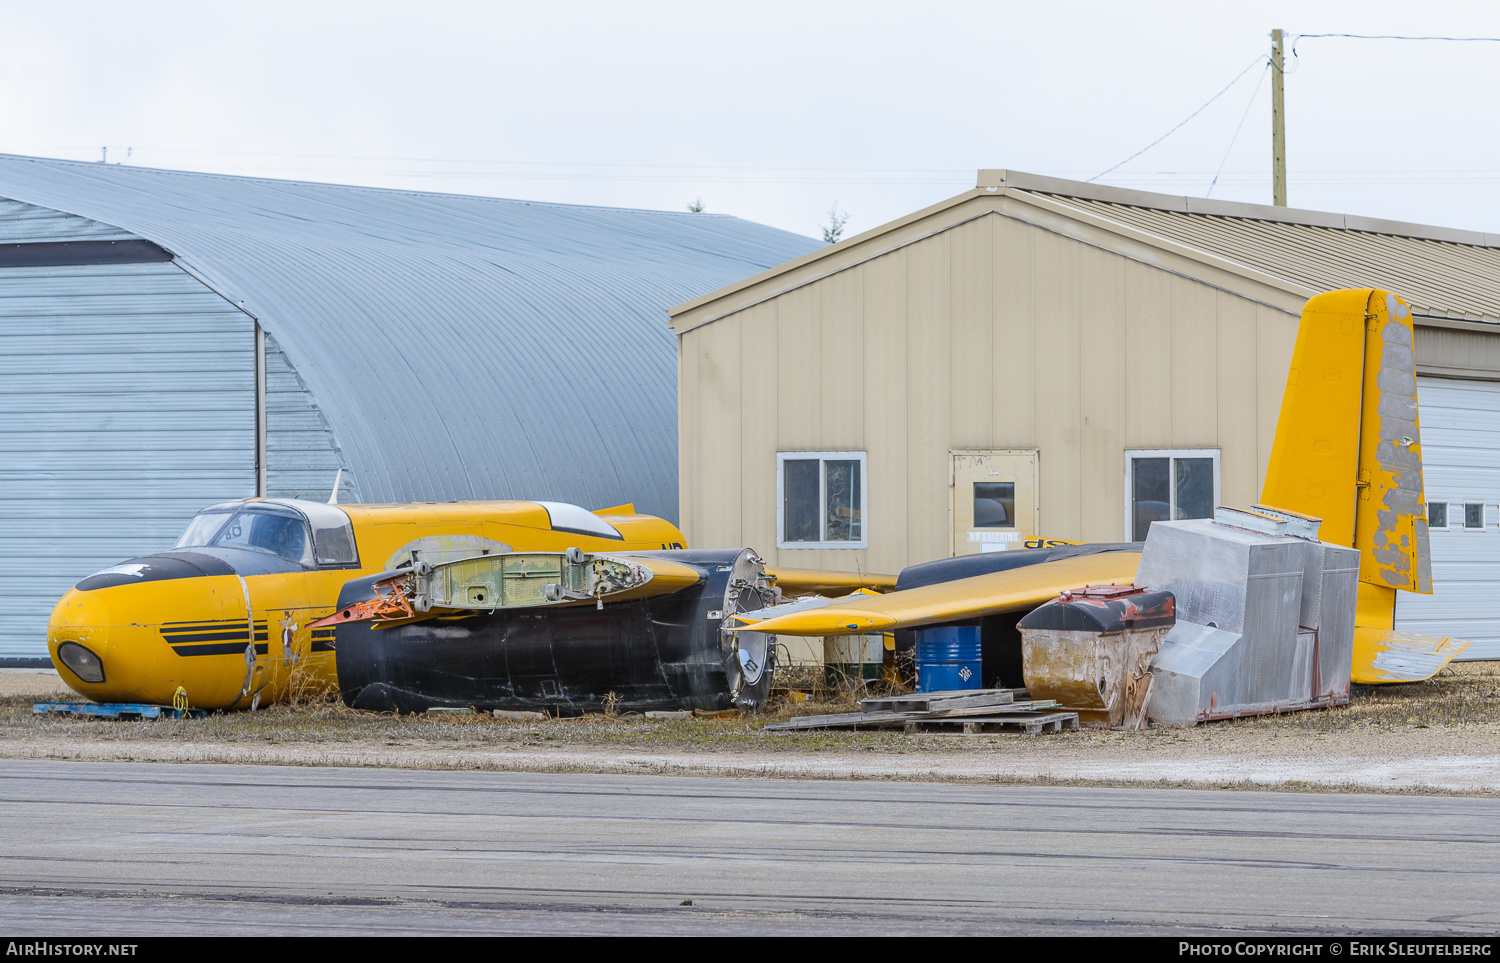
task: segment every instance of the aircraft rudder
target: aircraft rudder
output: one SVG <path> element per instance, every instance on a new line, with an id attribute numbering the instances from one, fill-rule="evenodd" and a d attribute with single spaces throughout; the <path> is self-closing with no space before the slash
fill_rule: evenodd
<path id="1" fill-rule="evenodd" d="M 1365 320 L 1373 289 L 1350 289 L 1318 294 L 1304 305 L 1260 502 L 1323 519 L 1324 539 L 1338 544 L 1353 545 L 1365 350 Z"/>

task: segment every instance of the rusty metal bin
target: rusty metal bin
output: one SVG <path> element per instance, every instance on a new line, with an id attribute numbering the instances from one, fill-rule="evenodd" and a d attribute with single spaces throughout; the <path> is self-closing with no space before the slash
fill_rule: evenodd
<path id="1" fill-rule="evenodd" d="M 1144 727 L 1151 680 L 1150 663 L 1175 621 L 1175 600 L 1170 592 L 1114 585 L 1088 587 L 1072 591 L 1032 611 L 1018 623 L 1022 638 L 1023 676 L 1033 699 L 1054 699 L 1065 709 L 1077 712 L 1081 724 L 1113 728 L 1138 729 Z"/>

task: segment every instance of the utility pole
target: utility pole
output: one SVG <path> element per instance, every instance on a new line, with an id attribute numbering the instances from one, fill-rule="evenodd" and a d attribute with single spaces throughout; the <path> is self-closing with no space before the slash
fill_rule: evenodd
<path id="1" fill-rule="evenodd" d="M 1283 29 L 1275 29 L 1271 32 L 1272 42 L 1271 64 L 1272 76 L 1273 206 L 1287 207 L 1287 186 L 1284 101 L 1284 62 L 1283 58 L 1284 34 Z"/>

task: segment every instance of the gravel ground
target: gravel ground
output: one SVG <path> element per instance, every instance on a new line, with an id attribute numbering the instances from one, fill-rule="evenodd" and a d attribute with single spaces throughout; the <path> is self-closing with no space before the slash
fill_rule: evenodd
<path id="1" fill-rule="evenodd" d="M 1500 663 L 1452 666 L 1427 683 L 1381 687 L 1357 696 L 1348 707 L 1207 724 L 1190 730 L 1156 729 L 1132 733 L 1087 730 L 1035 737 L 930 735 L 909 736 L 887 732 L 766 733 L 761 725 L 791 716 L 852 709 L 849 704 L 799 705 L 752 718 L 723 721 L 650 721 L 637 717 L 511 721 L 482 716 L 395 716 L 356 712 L 336 703 L 290 706 L 183 721 L 115 722 L 35 716 L 32 702 L 73 697 L 53 673 L 0 673 L 0 757 L 597 772 L 637 772 L 768 777 L 884 779 L 1137 786 L 1141 785 L 1500 794 Z"/>

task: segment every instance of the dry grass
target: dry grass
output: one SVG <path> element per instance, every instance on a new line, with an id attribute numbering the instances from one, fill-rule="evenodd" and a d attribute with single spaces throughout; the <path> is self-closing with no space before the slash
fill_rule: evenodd
<path id="1" fill-rule="evenodd" d="M 1281 716 L 1266 716 L 1236 721 L 1237 726 L 1271 728 L 1287 733 L 1309 733 L 1368 730 L 1388 731 L 1500 725 L 1500 662 L 1479 662 L 1450 665 L 1429 680 L 1412 684 L 1360 687 L 1350 705 L 1331 710 L 1289 713 Z"/>
<path id="2" fill-rule="evenodd" d="M 54 742 L 115 740 L 427 747 L 481 746 L 608 746 L 660 750 L 806 752 L 847 751 L 897 753 L 924 752 L 939 746 L 949 752 L 1024 752 L 1085 751 L 1091 747 L 1153 750 L 1190 745 L 1198 751 L 1243 752 L 1255 745 L 1296 752 L 1300 747 L 1328 749 L 1330 738 L 1339 745 L 1386 745 L 1449 732 L 1476 751 L 1500 752 L 1500 663 L 1475 663 L 1449 667 L 1429 682 L 1375 688 L 1359 693 L 1348 707 L 1211 723 L 1191 730 L 1152 729 L 1134 734 L 1092 730 L 1026 740 L 1003 736 L 904 736 L 898 731 L 765 732 L 764 725 L 798 716 L 858 710 L 856 693 L 821 690 L 818 698 L 801 701 L 773 700 L 764 713 L 739 719 L 649 720 L 633 712 L 538 720 L 501 720 L 487 714 L 400 716 L 351 710 L 336 698 L 305 691 L 293 702 L 250 712 L 225 713 L 201 719 L 124 722 L 35 716 L 30 709 L 35 700 L 57 698 L 55 692 L 17 692 L 14 685 L 0 699 L 0 741 Z"/>

